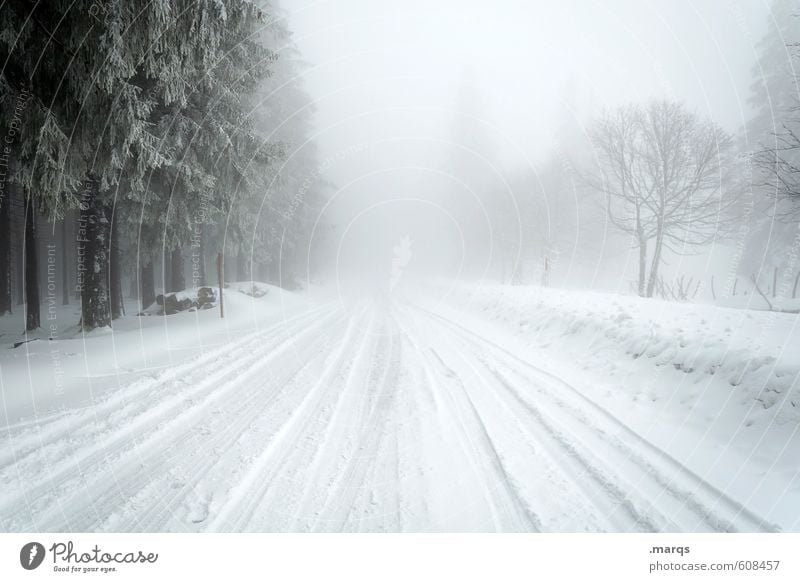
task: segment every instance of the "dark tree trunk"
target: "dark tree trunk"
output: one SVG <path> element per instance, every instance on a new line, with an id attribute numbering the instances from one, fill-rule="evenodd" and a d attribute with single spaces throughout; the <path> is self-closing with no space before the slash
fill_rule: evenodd
<path id="1" fill-rule="evenodd" d="M 277 284 L 279 279 L 277 271 L 278 271 L 278 262 L 275 260 L 271 260 L 266 264 L 265 275 L 265 282 L 272 284 Z"/>
<path id="2" fill-rule="evenodd" d="M 237 270 L 237 279 L 240 281 L 245 281 L 249 280 L 248 271 L 248 267 L 249 267 L 247 258 L 244 252 L 240 250 L 237 254 L 236 266 Z"/>
<path id="3" fill-rule="evenodd" d="M 198 258 L 199 262 L 198 267 L 198 280 L 196 286 L 203 286 L 207 285 L 207 276 L 205 262 L 205 230 L 203 225 L 201 223 L 198 244 Z"/>
<path id="4" fill-rule="evenodd" d="M 268 265 L 266 262 L 262 262 L 261 264 L 260 262 L 258 269 L 259 275 L 259 279 L 262 281 L 267 282 L 268 280 Z"/>
<path id="5" fill-rule="evenodd" d="M 37 245 L 37 220 L 35 206 L 32 194 L 28 193 L 25 200 L 25 218 L 24 255 L 25 316 L 26 330 L 31 331 L 40 328 L 40 305 Z"/>
<path id="6" fill-rule="evenodd" d="M 223 258 L 223 275 L 225 281 L 232 281 L 236 278 L 233 275 L 233 270 L 235 269 L 235 265 L 236 261 L 229 256 Z"/>
<path id="7" fill-rule="evenodd" d="M 85 249 L 85 244 L 80 240 L 85 233 L 81 234 L 82 224 L 82 214 L 76 213 L 76 227 L 75 234 L 72 240 L 74 245 L 75 255 L 75 261 L 73 261 L 74 268 L 73 291 L 73 296 L 76 301 L 80 303 L 82 294 L 81 291 L 83 280 L 83 273 L 81 269 L 83 258 L 78 254 Z"/>
<path id="8" fill-rule="evenodd" d="M 110 228 L 110 240 L 109 285 L 111 314 L 112 320 L 117 319 L 124 314 L 124 306 L 121 273 L 121 264 L 122 260 L 121 251 L 119 243 L 119 235 L 118 222 L 115 216 L 115 208 L 107 207 L 107 218 Z"/>
<path id="9" fill-rule="evenodd" d="M 171 287 L 170 291 L 176 292 L 185 289 L 184 264 L 182 252 L 180 246 L 176 246 L 172 251 L 171 256 Z"/>
<path id="10" fill-rule="evenodd" d="M 207 284 L 206 279 L 205 254 L 205 241 L 204 228 L 202 224 L 197 224 L 192 238 L 191 251 L 191 287 L 205 286 Z"/>
<path id="11" fill-rule="evenodd" d="M 164 292 L 166 293 L 174 291 L 172 287 L 171 257 L 169 252 L 165 251 L 162 255 L 161 268 L 161 281 Z"/>
<path id="12" fill-rule="evenodd" d="M 78 238 L 79 267 L 82 273 L 81 296 L 81 324 L 84 331 L 112 325 L 108 284 L 109 268 L 109 244 L 110 226 L 107 216 L 107 212 L 99 200 L 99 183 L 89 177 L 84 185 L 86 189 L 80 216 L 81 228 L 85 231 Z"/>
<path id="13" fill-rule="evenodd" d="M 81 265 L 85 263 L 79 253 L 83 249 L 85 249 L 85 244 L 80 240 L 86 233 L 82 232 L 83 226 L 81 211 L 76 211 L 74 217 L 74 231 L 71 238 L 75 259 L 72 263 L 73 267 L 73 297 L 79 304 L 81 301 L 81 290 L 83 279 L 83 274 L 81 270 Z"/>
<path id="14" fill-rule="evenodd" d="M 15 248 L 15 273 L 17 296 L 17 305 L 24 305 L 25 301 L 24 268 L 24 249 L 25 227 L 25 201 L 18 197 L 17 215 L 19 219 L 15 221 L 17 227 L 15 230 L 17 234 L 14 246 Z"/>
<path id="15" fill-rule="evenodd" d="M 70 214 L 69 211 L 61 222 L 61 258 L 62 280 L 62 305 L 69 305 L 69 262 L 68 257 L 69 253 L 68 249 L 69 245 L 68 227 L 69 223 L 68 219 Z"/>
<path id="16" fill-rule="evenodd" d="M 141 264 L 141 280 L 141 303 L 143 311 L 155 302 L 155 290 L 154 267 L 152 260 L 146 262 L 143 260 Z"/>
<path id="17" fill-rule="evenodd" d="M 12 274 L 13 270 L 11 248 L 11 228 L 12 224 L 11 219 L 10 198 L 7 192 L 0 199 L 0 316 L 12 312 Z M 7 182 L 6 187 L 11 186 Z"/>

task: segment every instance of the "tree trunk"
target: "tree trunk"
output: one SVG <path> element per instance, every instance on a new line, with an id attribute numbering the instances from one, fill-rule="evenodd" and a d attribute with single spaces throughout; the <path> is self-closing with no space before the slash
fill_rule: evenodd
<path id="1" fill-rule="evenodd" d="M 236 261 L 232 259 L 230 254 L 228 257 L 229 258 L 223 257 L 223 275 L 225 281 L 232 281 L 236 278 L 233 275 L 235 268 Z"/>
<path id="2" fill-rule="evenodd" d="M 549 287 L 549 273 L 550 269 L 549 258 L 546 254 L 544 260 L 541 281 L 543 287 Z"/>
<path id="3" fill-rule="evenodd" d="M 646 281 L 647 259 L 647 240 L 640 237 L 639 240 L 639 262 L 638 285 L 638 293 L 640 297 L 646 297 Z"/>
<path id="4" fill-rule="evenodd" d="M 62 305 L 69 305 L 69 262 L 68 258 L 69 254 L 68 249 L 69 244 L 68 227 L 68 218 L 71 213 L 67 213 L 61 223 L 61 246 L 62 294 Z"/>
<path id="5" fill-rule="evenodd" d="M 659 236 L 656 241 L 653 258 L 651 264 L 646 293 L 646 297 L 650 298 L 654 295 L 655 286 L 657 281 L 663 246 L 663 240 L 661 236 Z"/>
<path id="6" fill-rule="evenodd" d="M 18 213 L 19 220 L 15 221 L 17 226 L 17 235 L 15 238 L 15 273 L 17 296 L 17 305 L 24 305 L 25 301 L 24 268 L 24 250 L 25 228 L 25 203 L 24 199 L 18 197 L 17 202 L 19 215 Z"/>
<path id="7" fill-rule="evenodd" d="M 224 271 L 224 262 L 223 253 L 218 253 L 216 261 L 218 278 L 219 300 L 220 314 L 220 318 L 224 318 L 224 290 L 225 286 Z"/>
<path id="8" fill-rule="evenodd" d="M 40 328 L 40 305 L 37 242 L 37 220 L 35 206 L 32 194 L 28 192 L 25 201 L 25 230 L 23 251 L 24 255 L 25 316 L 26 330 L 31 331 Z"/>
<path id="9" fill-rule="evenodd" d="M 264 281 L 268 283 L 272 284 L 276 281 L 276 277 L 274 273 L 275 271 L 275 261 L 270 260 L 265 263 L 265 268 Z"/>
<path id="10" fill-rule="evenodd" d="M 514 268 L 513 266 L 511 285 L 522 285 L 524 277 L 523 270 L 523 266 L 524 262 L 521 256 L 517 256 L 514 261 Z"/>
<path id="11" fill-rule="evenodd" d="M 240 281 L 245 281 L 249 279 L 247 274 L 248 268 L 247 270 L 248 265 L 247 264 L 246 255 L 240 250 L 237 254 L 236 267 L 237 265 L 237 279 Z"/>
<path id="12" fill-rule="evenodd" d="M 115 208 L 108 206 L 106 209 L 106 216 L 110 229 L 110 245 L 109 252 L 110 256 L 109 267 L 109 283 L 111 315 L 112 319 L 117 319 L 124 314 L 124 301 L 122 288 L 121 271 L 121 264 L 122 260 L 121 251 L 119 243 L 119 231 Z"/>
<path id="13" fill-rule="evenodd" d="M 772 297 L 775 298 L 777 297 L 777 286 L 778 272 L 778 268 L 776 267 L 775 266 L 773 274 L 772 293 Z"/>
<path id="14" fill-rule="evenodd" d="M 155 302 L 155 291 L 154 268 L 153 261 L 151 260 L 146 262 L 143 260 L 141 264 L 141 300 L 142 310 L 144 310 Z"/>
<path id="15" fill-rule="evenodd" d="M 0 200 L 0 316 L 12 312 L 12 270 L 13 272 L 11 249 L 11 219 L 10 198 L 7 192 Z M 6 187 L 11 186 L 7 182 Z"/>
<path id="16" fill-rule="evenodd" d="M 75 231 L 72 240 L 74 245 L 75 259 L 73 262 L 74 267 L 73 292 L 74 299 L 80 304 L 82 296 L 81 290 L 83 283 L 83 271 L 80 269 L 85 265 L 83 256 L 79 254 L 85 249 L 85 243 L 80 240 L 85 237 L 85 231 L 81 213 L 76 212 Z"/>
<path id="17" fill-rule="evenodd" d="M 196 233 L 193 238 L 191 263 L 192 277 L 192 287 L 207 286 L 207 276 L 205 262 L 205 234 L 203 224 L 198 224 Z"/>
<path id="18" fill-rule="evenodd" d="M 172 284 L 171 258 L 171 254 L 165 250 L 162 254 L 161 269 L 161 282 L 164 293 L 174 292 Z"/>
<path id="19" fill-rule="evenodd" d="M 108 286 L 109 244 L 110 227 L 106 210 L 99 200 L 99 183 L 88 177 L 84 185 L 86 189 L 80 216 L 80 231 L 78 238 L 79 269 L 82 273 L 81 290 L 81 326 L 86 331 L 111 325 L 110 299 Z"/>
<path id="20" fill-rule="evenodd" d="M 199 244 L 199 285 L 207 285 L 207 277 L 205 261 L 205 230 L 203 225 L 199 228 L 201 228 Z"/>
<path id="21" fill-rule="evenodd" d="M 181 247 L 177 246 L 171 251 L 171 291 L 175 292 L 180 291 L 185 289 L 184 264 Z"/>
<path id="22" fill-rule="evenodd" d="M 799 270 L 795 278 L 792 293 L 792 299 L 795 299 L 797 295 L 798 285 L 800 281 L 800 272 Z"/>

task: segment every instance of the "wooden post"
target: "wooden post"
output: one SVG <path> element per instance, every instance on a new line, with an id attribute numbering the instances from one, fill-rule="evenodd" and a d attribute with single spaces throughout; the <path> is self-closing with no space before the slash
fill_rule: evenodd
<path id="1" fill-rule="evenodd" d="M 219 281 L 219 295 L 220 317 L 224 318 L 223 290 L 224 284 L 223 256 L 221 252 L 220 252 L 217 257 L 218 283 Z"/>

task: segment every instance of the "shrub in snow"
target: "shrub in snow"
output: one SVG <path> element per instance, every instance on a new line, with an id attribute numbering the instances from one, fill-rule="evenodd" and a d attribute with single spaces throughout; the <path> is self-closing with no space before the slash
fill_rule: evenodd
<path id="1" fill-rule="evenodd" d="M 197 304 L 198 308 L 203 309 L 207 309 L 213 307 L 216 301 L 216 294 L 213 288 L 209 287 L 199 287 L 197 295 Z"/>

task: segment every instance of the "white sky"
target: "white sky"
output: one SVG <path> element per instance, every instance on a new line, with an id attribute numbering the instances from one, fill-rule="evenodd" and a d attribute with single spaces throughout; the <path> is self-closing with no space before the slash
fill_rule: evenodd
<path id="1" fill-rule="evenodd" d="M 327 154 L 342 148 L 341 137 L 350 145 L 380 131 L 386 137 L 396 137 L 396 123 L 406 126 L 411 111 L 416 109 L 414 128 L 405 128 L 411 133 L 446 129 L 456 88 L 466 69 L 470 71 L 487 105 L 487 118 L 498 125 L 498 141 L 510 141 L 500 146 L 536 155 L 546 152 L 567 81 L 598 105 L 644 99 L 654 94 L 684 100 L 728 129 L 735 130 L 746 116 L 746 98 L 755 56 L 753 45 L 765 31 L 767 6 L 764 0 L 578 0 L 540 1 L 504 0 L 477 2 L 470 0 L 283 0 L 297 41 L 311 68 L 306 74 L 307 86 L 318 103 L 317 121 L 321 130 L 338 124 L 342 131 L 321 140 Z"/>
<path id="2" fill-rule="evenodd" d="M 437 213 L 431 206 L 412 201 L 416 198 L 433 199 L 427 189 L 447 187 L 439 171 L 449 146 L 455 99 L 461 80 L 469 77 L 483 101 L 498 164 L 508 170 L 529 167 L 552 149 L 558 120 L 571 113 L 564 100 L 567 86 L 575 87 L 574 122 L 580 125 L 603 106 L 658 96 L 681 100 L 730 131 L 736 131 L 748 117 L 747 95 L 756 54 L 754 47 L 767 28 L 768 0 L 497 0 L 489 3 L 466 0 L 282 0 L 298 45 L 310 67 L 304 74 L 306 87 L 316 102 L 315 128 L 328 179 L 340 189 L 324 220 L 339 222 L 341 232 L 365 234 L 337 245 L 382 248 L 378 261 L 386 262 L 398 238 L 413 232 L 421 214 Z M 370 209 L 371 205 L 395 199 L 405 201 Z M 351 261 L 363 264 L 364 256 L 355 253 Z"/>

